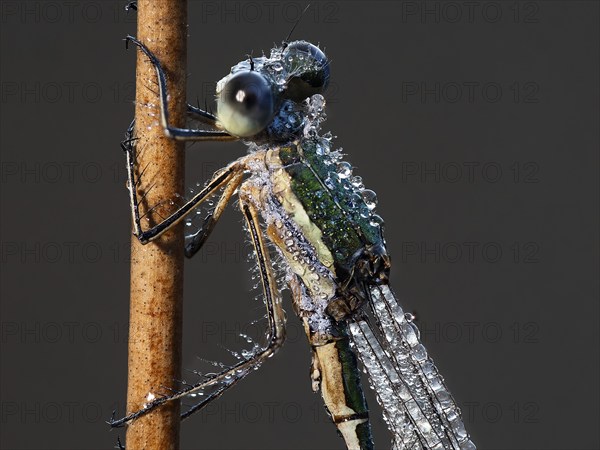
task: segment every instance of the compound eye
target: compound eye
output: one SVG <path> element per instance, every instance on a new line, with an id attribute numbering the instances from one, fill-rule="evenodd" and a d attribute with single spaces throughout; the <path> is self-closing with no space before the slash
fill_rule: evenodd
<path id="1" fill-rule="evenodd" d="M 330 76 L 329 62 L 326 56 L 317 46 L 305 41 L 296 41 L 289 44 L 286 48 L 283 56 L 283 60 L 291 76 L 287 88 L 287 97 L 297 101 L 300 101 L 314 94 L 321 94 L 326 88 L 328 84 Z"/>
<path id="2" fill-rule="evenodd" d="M 218 93 L 217 106 L 217 117 L 224 128 L 233 135 L 241 137 L 248 137 L 256 135 L 269 124 L 274 114 L 274 96 L 268 81 L 257 72 L 248 71 L 235 73 L 225 84 L 222 90 Z"/>

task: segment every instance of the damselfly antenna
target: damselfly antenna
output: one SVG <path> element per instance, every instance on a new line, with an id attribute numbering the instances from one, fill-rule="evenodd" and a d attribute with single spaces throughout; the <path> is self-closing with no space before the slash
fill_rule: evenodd
<path id="1" fill-rule="evenodd" d="M 309 9 L 311 5 L 309 3 L 302 12 L 300 16 L 296 22 L 294 24 L 288 35 L 284 40 L 282 44 L 283 48 L 285 49 L 289 43 L 292 34 L 302 19 L 307 10 Z"/>

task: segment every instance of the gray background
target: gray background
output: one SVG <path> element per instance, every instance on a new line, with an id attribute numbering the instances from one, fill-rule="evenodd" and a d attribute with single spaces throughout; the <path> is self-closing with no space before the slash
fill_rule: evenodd
<path id="1" fill-rule="evenodd" d="M 366 184 L 379 194 L 379 213 L 385 218 L 388 244 L 393 259 L 392 282 L 406 308 L 417 315 L 426 345 L 462 407 L 466 425 L 480 449 L 598 449 L 598 2 L 586 1 L 484 2 L 471 7 L 462 2 L 315 2 L 294 34 L 321 44 L 333 62 L 326 128 L 332 131 Z M 126 390 L 129 218 L 123 156 L 118 144 L 133 114 L 134 51 L 126 51 L 121 38 L 135 31 L 135 15 L 122 13 L 122 2 L 3 2 L 1 19 L 2 159 L 1 446 L 8 449 L 109 449 L 123 431 L 110 431 L 105 423 L 114 408 L 123 413 Z M 182 448 L 342 449 L 343 445 L 323 411 L 319 397 L 310 392 L 308 347 L 286 298 L 291 337 L 280 354 L 206 410 L 182 424 Z M 185 332 L 185 368 L 197 368 L 198 356 L 231 362 L 227 349 L 241 349 L 240 330 L 259 337 L 260 325 L 245 324 L 262 316 L 261 303 L 251 299 L 240 213 L 230 208 L 206 249 L 186 265 Z M 190 2 L 188 99 L 211 99 L 214 83 L 251 50 L 256 55 L 285 38 L 303 2 Z M 198 144 L 188 151 L 187 181 L 191 186 L 245 151 L 242 144 Z M 379 449 L 387 440 L 381 419 L 373 419 Z"/>

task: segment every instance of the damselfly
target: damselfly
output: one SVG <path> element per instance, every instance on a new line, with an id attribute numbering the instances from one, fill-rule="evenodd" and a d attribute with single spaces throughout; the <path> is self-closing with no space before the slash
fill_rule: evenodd
<path id="1" fill-rule="evenodd" d="M 410 315 L 404 313 L 388 283 L 390 262 L 383 233 L 383 220 L 375 213 L 376 193 L 364 188 L 361 178 L 352 174 L 352 167 L 332 145 L 331 134 L 321 134 L 321 124 L 325 117 L 323 92 L 329 82 L 330 68 L 325 54 L 316 46 L 304 41 L 284 42 L 282 46 L 272 49 L 269 57 L 249 58 L 237 64 L 217 85 L 217 115 L 188 105 L 189 116 L 209 126 L 209 130 L 172 127 L 169 123 L 167 81 L 160 62 L 144 44 L 128 37 L 150 60 L 156 69 L 160 99 L 160 120 L 167 136 L 183 141 L 242 140 L 248 145 L 248 153 L 217 172 L 198 193 L 157 225 L 143 230 L 136 187 L 135 140 L 131 134 L 124 144 L 128 161 L 129 189 L 135 234 L 143 244 L 152 241 L 212 196 L 219 194 L 216 205 L 199 230 L 186 238 L 186 255 L 191 257 L 200 249 L 232 197 L 236 195 L 252 244 L 263 290 L 269 326 L 266 344 L 246 353 L 240 362 L 185 386 L 179 392 L 152 400 L 144 409 L 112 423 L 117 427 L 167 402 L 202 393 L 202 400 L 183 414 L 183 418 L 206 405 L 263 363 L 283 345 L 285 333 L 285 319 L 280 292 L 286 286 L 291 292 L 295 311 L 303 323 L 313 354 L 311 374 L 313 389 L 321 391 L 325 406 L 348 448 L 372 449 L 373 445 L 367 405 L 362 391 L 357 355 L 366 370 L 393 438 L 393 449 L 475 449 L 462 423 L 460 412 L 423 345 Z M 279 286 L 274 265 L 283 270 L 283 286 Z"/>

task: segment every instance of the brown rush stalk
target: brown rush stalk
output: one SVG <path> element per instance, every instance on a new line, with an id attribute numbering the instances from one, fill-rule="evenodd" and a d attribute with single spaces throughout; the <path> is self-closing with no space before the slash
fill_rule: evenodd
<path id="1" fill-rule="evenodd" d="M 183 235 L 181 226 L 175 226 L 148 245 L 141 245 L 136 237 L 132 238 L 127 413 L 135 412 L 142 408 L 144 403 L 167 393 L 181 377 L 181 343 L 183 272 Z M 159 103 L 156 73 L 148 58 L 137 51 L 135 131 L 137 154 L 136 169 L 138 173 L 145 168 L 143 179 L 137 187 L 139 198 L 144 198 L 140 205 L 140 215 L 146 214 L 142 222 L 145 228 L 154 224 L 167 215 L 172 207 L 169 201 L 175 201 L 184 188 L 184 145 L 166 137 L 159 121 Z M 177 126 L 183 126 L 185 118 L 187 9 L 186 0 L 139 0 L 138 5 L 138 23 L 137 38 L 144 43 L 158 56 L 167 74 L 170 94 L 169 109 L 171 122 Z M 127 428 L 126 445 L 127 450 L 154 449 L 177 449 L 179 445 L 180 402 L 172 401 L 132 422 Z"/>

